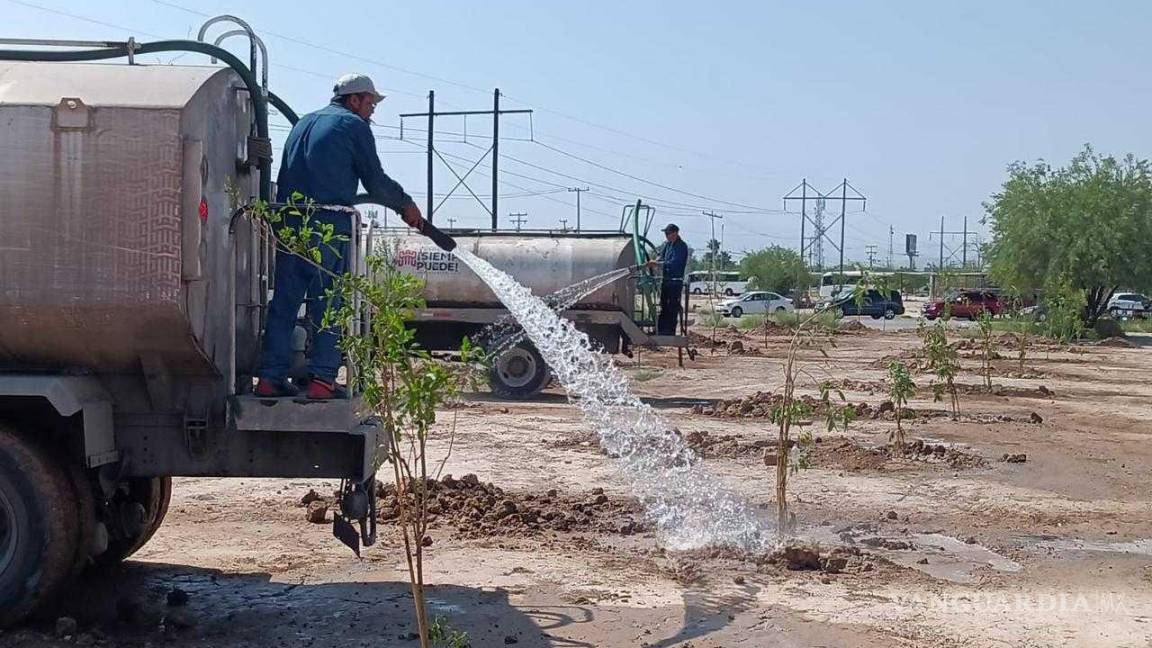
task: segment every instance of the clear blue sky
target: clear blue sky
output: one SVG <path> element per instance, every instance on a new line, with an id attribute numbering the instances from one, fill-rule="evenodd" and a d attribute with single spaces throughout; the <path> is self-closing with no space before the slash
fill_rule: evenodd
<path id="1" fill-rule="evenodd" d="M 615 227 L 623 198 L 645 197 L 661 205 L 657 221 L 678 221 L 688 242 L 701 249 L 709 234 L 705 207 L 724 214 L 725 247 L 737 252 L 776 242 L 798 245 L 799 215 L 782 213 L 781 197 L 803 178 L 828 189 L 845 177 L 869 198 L 867 214 L 848 214 L 847 257 L 860 260 L 868 243 L 887 253 L 889 224 L 896 228 L 898 258 L 904 232 L 919 233 L 924 254 L 936 255 L 928 235 L 946 215 L 949 229 L 959 229 L 964 214 L 977 230 L 983 201 L 1000 186 L 1006 164 L 1017 159 L 1064 162 L 1089 141 L 1102 152 L 1147 156 L 1150 142 L 1152 4 L 1146 0 L 1075 1 L 695 2 L 642 0 L 624 3 L 497 0 L 490 2 L 336 2 L 151 0 L 88 2 L 53 0 L 0 0 L 1 30 L 5 36 L 104 39 L 195 36 L 204 14 L 232 13 L 248 20 L 264 35 L 272 61 L 271 86 L 301 113 L 324 105 L 335 77 L 353 70 L 370 74 L 391 95 L 375 115 L 381 137 L 397 137 L 398 113 L 424 110 L 427 90 L 436 89 L 440 109 L 488 109 L 493 86 L 502 88 L 506 107 L 537 109 L 531 123 L 536 139 L 611 168 L 688 193 L 679 193 L 621 176 L 527 142 L 529 120 L 506 116 L 502 151 L 524 162 L 581 179 L 573 180 L 502 156 L 503 181 L 500 219 L 507 226 L 509 212 L 528 212 L 528 227 L 558 227 L 560 217 L 574 224 L 574 196 L 563 187 L 591 185 L 584 197 L 584 226 Z M 382 139 L 379 146 L 387 171 L 415 193 L 425 189 L 424 162 L 420 146 Z M 450 199 L 436 219 L 456 218 L 457 226 L 487 224 L 488 216 L 472 199 Z M 440 148 L 451 154 L 475 160 L 490 140 L 447 136 Z M 474 118 L 466 124 L 470 134 L 489 134 L 490 122 Z M 437 164 L 438 193 L 451 187 L 449 171 Z M 363 57 L 357 59 L 303 45 L 285 36 Z M 475 192 L 489 194 L 488 177 L 476 177 Z M 463 122 L 444 119 L 443 128 L 462 133 Z M 188 54 L 177 64 L 205 64 L 205 58 Z M 105 27 L 44 8 L 106 22 Z M 242 39 L 232 39 L 230 50 L 246 52 Z M 409 132 L 421 144 L 425 134 Z"/>

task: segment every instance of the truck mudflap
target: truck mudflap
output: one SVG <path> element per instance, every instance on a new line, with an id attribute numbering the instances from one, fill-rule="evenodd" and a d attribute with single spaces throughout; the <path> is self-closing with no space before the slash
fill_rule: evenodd
<path id="1" fill-rule="evenodd" d="M 71 376 L 13 373 L 0 373 L 0 397 L 39 398 L 46 400 L 61 417 L 69 417 L 82 412 L 85 462 L 88 467 L 92 468 L 117 461 L 120 457 L 116 447 L 113 418 L 112 398 L 96 378 L 88 376 Z"/>

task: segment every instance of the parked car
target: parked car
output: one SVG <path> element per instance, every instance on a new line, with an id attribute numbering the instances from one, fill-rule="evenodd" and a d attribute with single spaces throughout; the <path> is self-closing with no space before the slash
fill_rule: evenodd
<path id="1" fill-rule="evenodd" d="M 725 300 L 715 306 L 714 311 L 724 316 L 739 318 L 746 314 L 761 314 L 789 312 L 795 310 L 792 301 L 773 292 L 761 291 L 755 291 L 746 293 L 738 299 Z"/>
<path id="2" fill-rule="evenodd" d="M 1005 306 L 995 294 L 987 291 L 964 291 L 955 296 L 944 300 L 935 300 L 924 306 L 922 315 L 929 320 L 933 320 L 939 317 L 949 316 L 974 320 L 980 317 L 985 311 L 994 316 L 1002 315 Z"/>
<path id="3" fill-rule="evenodd" d="M 1136 293 L 1115 293 L 1108 303 L 1107 308 L 1110 315 L 1115 319 L 1141 317 L 1147 316 L 1152 308 L 1152 304 L 1146 296 Z"/>
<path id="4" fill-rule="evenodd" d="M 904 314 L 905 310 L 900 291 L 890 291 L 886 294 L 874 289 L 869 289 L 865 293 L 861 302 L 857 303 L 855 295 L 839 296 L 821 303 L 817 308 L 824 310 L 833 310 L 841 316 L 869 316 L 875 319 L 892 319 L 898 315 Z"/>

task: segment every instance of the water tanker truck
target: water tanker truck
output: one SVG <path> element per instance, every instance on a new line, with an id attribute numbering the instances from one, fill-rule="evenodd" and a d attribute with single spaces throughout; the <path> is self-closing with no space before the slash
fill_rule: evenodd
<path id="1" fill-rule="evenodd" d="M 251 393 L 273 273 L 275 242 L 244 210 L 254 200 L 270 201 L 272 193 L 268 105 L 295 122 L 295 113 L 257 80 L 255 53 L 259 40 L 239 19 L 220 17 L 240 24 L 250 41 L 253 58 L 247 65 L 225 50 L 202 41 L 102 42 L 0 41 L 0 138 L 0 392 L 0 627 L 17 622 L 61 593 L 86 567 L 122 562 L 146 543 L 165 519 L 174 476 L 329 478 L 342 480 L 334 535 L 354 549 L 375 542 L 373 477 L 377 462 L 377 430 L 355 398 L 325 401 L 258 398 Z M 430 304 L 412 322 L 432 348 L 448 348 L 497 317 L 494 296 L 451 258 L 452 240 L 430 226 L 424 235 L 401 236 L 413 265 L 426 264 Z M 544 291 L 629 261 L 636 237 L 613 235 L 573 237 L 480 235 L 462 238 L 463 244 L 521 276 L 534 275 Z M 621 334 L 635 336 L 632 287 L 617 284 L 592 295 L 573 313 L 604 346 L 619 349 Z M 504 389 L 538 391 L 543 364 L 532 351 L 530 369 L 520 367 L 525 354 L 517 351 L 504 362 Z M 136 57 L 160 52 L 192 52 L 217 58 L 224 66 L 141 65 Z M 363 273 L 362 253 L 370 247 L 368 229 L 356 226 L 349 267 Z"/>
<path id="2" fill-rule="evenodd" d="M 637 206 L 626 208 L 620 230 L 583 232 L 454 230 L 450 232 L 457 244 L 514 277 L 538 296 L 552 295 L 579 282 L 618 269 L 636 268 L 653 250 L 630 216 Z M 378 241 L 392 248 L 397 268 L 423 278 L 425 305 L 411 315 L 418 343 L 431 350 L 456 350 L 464 337 L 500 344 L 500 339 L 484 340 L 488 333 L 516 335 L 516 326 L 491 326 L 508 320 L 508 312 L 484 281 L 455 259 L 452 252 L 439 249 L 432 240 L 408 231 L 384 230 Z M 633 276 L 612 282 L 576 299 L 561 312 L 606 353 L 620 353 L 634 347 L 687 346 L 684 336 L 657 336 L 652 333 L 654 282 L 646 286 L 642 277 Z M 523 339 L 492 358 L 488 381 L 494 393 L 506 398 L 523 399 L 537 395 L 552 379 L 548 368 L 530 341 Z M 633 232 L 627 232 L 631 220 Z"/>
<path id="3" fill-rule="evenodd" d="M 271 198 L 268 102 L 280 101 L 258 84 L 252 70 L 226 51 L 199 41 L 63 43 L 82 50 L 45 49 L 62 43 L 8 41 L 21 47 L 0 51 L 0 114 L 4 155 L 0 157 L 0 496 L 0 626 L 12 624 L 55 597 L 87 566 L 119 562 L 140 548 L 160 526 L 168 507 L 173 476 L 340 478 L 342 515 L 333 531 L 354 547 L 374 542 L 372 481 L 376 462 L 376 429 L 359 410 L 359 399 L 308 402 L 251 396 L 274 260 L 271 238 L 238 208 L 236 202 Z M 147 53 L 190 51 L 215 56 L 227 66 L 141 65 L 131 59 Z M 116 58 L 130 60 L 103 64 L 92 61 Z"/>

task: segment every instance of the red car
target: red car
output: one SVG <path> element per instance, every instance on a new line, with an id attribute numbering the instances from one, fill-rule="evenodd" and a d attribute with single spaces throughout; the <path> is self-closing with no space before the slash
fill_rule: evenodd
<path id="1" fill-rule="evenodd" d="M 974 320 L 980 317 L 985 311 L 994 316 L 998 316 L 1004 311 L 1004 305 L 995 294 L 983 291 L 965 291 L 947 301 L 943 300 L 936 300 L 926 305 L 923 310 L 923 314 L 926 319 L 931 320 L 945 316 L 946 304 L 949 316 Z"/>

